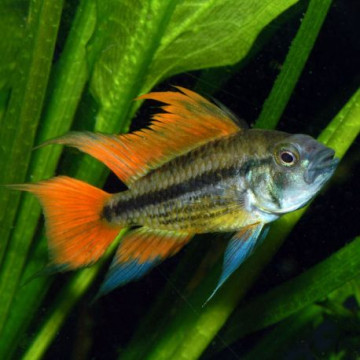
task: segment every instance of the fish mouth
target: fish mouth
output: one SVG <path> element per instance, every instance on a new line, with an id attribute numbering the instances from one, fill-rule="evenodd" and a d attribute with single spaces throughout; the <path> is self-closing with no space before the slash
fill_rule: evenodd
<path id="1" fill-rule="evenodd" d="M 307 170 L 304 175 L 304 178 L 307 184 L 312 184 L 319 179 L 321 183 L 322 183 L 328 180 L 334 172 L 340 160 L 334 157 L 335 151 L 331 149 L 327 148 L 323 149 L 314 156 L 314 160 L 310 164 Z"/>

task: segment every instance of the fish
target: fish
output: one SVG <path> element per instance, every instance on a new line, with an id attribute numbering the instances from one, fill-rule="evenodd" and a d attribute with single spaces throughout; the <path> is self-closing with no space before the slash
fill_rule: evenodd
<path id="1" fill-rule="evenodd" d="M 339 163 L 334 151 L 308 135 L 302 134 L 291 134 L 281 131 L 250 128 L 227 109 L 186 88 L 176 87 L 175 91 L 153 92 L 142 95 L 138 99 L 155 100 L 162 103 L 161 112 L 155 114 L 149 127 L 128 134 L 116 135 L 87 132 L 72 132 L 48 141 L 44 145 L 56 144 L 70 146 L 90 155 L 104 164 L 127 186 L 126 190 L 113 194 L 108 193 L 85 182 L 65 176 L 58 176 L 41 182 L 12 185 L 15 189 L 30 192 L 38 198 L 43 209 L 51 264 L 61 271 L 72 270 L 92 265 L 102 257 L 122 229 L 129 228 L 116 250 L 108 271 L 99 290 L 99 297 L 106 294 L 118 287 L 139 279 L 164 260 L 180 251 L 196 234 L 209 233 L 234 233 L 225 250 L 222 271 L 217 284 L 207 301 L 211 299 L 224 283 L 252 253 L 263 237 L 269 224 L 285 214 L 298 209 L 309 203 L 330 179 Z"/>

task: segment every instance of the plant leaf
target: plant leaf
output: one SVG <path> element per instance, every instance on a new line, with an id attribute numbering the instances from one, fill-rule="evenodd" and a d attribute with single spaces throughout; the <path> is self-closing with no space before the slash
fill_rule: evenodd
<path id="1" fill-rule="evenodd" d="M 167 77 L 183 72 L 210 67 L 230 65 L 237 63 L 247 55 L 259 34 L 264 28 L 268 24 L 297 1 L 289 1 L 283 0 L 274 2 L 270 0 L 260 1 L 242 2 L 231 0 L 222 1 L 210 0 L 212 1 L 202 0 L 195 2 L 182 2 L 176 8 L 153 59 L 145 84 L 144 89 L 150 88 L 159 81 Z"/>
<path id="2" fill-rule="evenodd" d="M 0 128 L 1 153 L 0 158 L 0 184 L 7 184 L 24 182 L 37 126 L 39 121 L 48 81 L 57 32 L 62 11 L 62 2 L 45 2 L 38 0 L 33 0 L 30 7 L 27 30 L 28 34 L 24 41 L 23 48 L 18 60 L 11 95 L 6 113 L 3 119 L 4 126 Z M 0 262 L 5 254 L 9 235 L 12 229 L 20 194 L 2 187 L 0 187 L 0 218 L 1 222 L 0 235 L 1 240 L 0 257 Z M 11 274 L 8 270 L 23 248 L 19 247 L 15 251 L 7 252 L 0 273 L 0 295 L 1 299 L 0 316 L 0 336 L 7 317 L 14 291 Z"/>
<path id="3" fill-rule="evenodd" d="M 284 283 L 265 294 L 255 299 L 235 312 L 227 324 L 225 330 L 220 335 L 226 344 L 230 344 L 243 336 L 283 320 L 296 312 L 317 301 L 321 300 L 327 296 L 333 291 L 340 287 L 360 274 L 360 259 L 358 255 L 360 250 L 360 236 L 353 240 L 350 244 L 341 249 L 331 256 L 304 273 L 291 280 Z"/>
<path id="4" fill-rule="evenodd" d="M 229 65 L 238 62 L 247 55 L 261 30 L 281 13 L 297 2 L 296 0 L 285 0 L 275 1 L 267 0 L 244 2 L 233 0 L 220 1 L 216 0 L 184 1 L 180 2 L 159 0 L 150 4 L 128 0 L 120 2 L 116 1 L 98 2 L 100 22 L 98 28 L 99 38 L 94 40 L 92 55 L 102 49 L 99 59 L 96 63 L 91 88 L 101 104 L 101 108 L 98 117 L 111 122 L 115 119 L 126 117 L 128 113 L 132 114 L 138 105 L 132 105 L 131 101 L 139 92 L 146 93 L 157 83 L 167 77 L 183 72 L 215 66 Z M 106 34 L 105 39 L 101 34 Z"/>
<path id="5" fill-rule="evenodd" d="M 276 80 L 274 86 L 264 104 L 260 115 L 256 123 L 256 127 L 263 128 L 275 128 L 291 96 L 314 45 L 332 2 L 332 0 L 322 0 L 320 1 L 310 1 L 307 11 L 297 34 L 292 43 L 283 66 L 283 68 Z"/>
<path id="6" fill-rule="evenodd" d="M 1 36 L 0 39 L 0 90 L 10 86 L 11 78 L 12 73 L 15 67 L 16 59 L 18 53 L 20 49 L 21 42 L 25 33 L 25 23 L 28 1 L 14 0 L 2 0 L 1 4 L 0 19 L 0 33 L 7 36 Z"/>
<path id="7" fill-rule="evenodd" d="M 300 331 L 302 335 L 307 330 L 309 331 L 314 324 L 320 323 L 323 319 L 324 309 L 318 305 L 311 305 L 298 312 L 281 323 L 273 330 L 262 338 L 251 351 L 241 358 L 244 360 L 259 359 L 265 360 L 277 358 L 281 358 L 281 354 L 279 354 L 286 346 L 298 336 Z"/>
<path id="8" fill-rule="evenodd" d="M 60 135 L 69 130 L 88 75 L 85 53 L 85 47 L 93 31 L 95 22 L 94 3 L 87 1 L 80 5 L 74 21 L 74 27 L 70 33 L 68 39 L 56 68 L 52 75 L 53 84 L 42 120 L 37 133 L 37 144 Z M 43 249 L 47 245 L 44 236 L 36 240 L 36 249 L 41 248 L 40 252 L 42 256 L 35 252 L 27 264 L 29 250 L 33 243 L 32 239 L 35 233 L 40 213 L 40 208 L 37 200 L 32 196 L 24 195 L 21 200 L 18 214 L 6 254 L 6 261 L 2 273 L 7 275 L 3 285 L 7 289 L 6 300 L 0 296 L 3 305 L 10 304 L 12 297 L 21 282 L 27 282 L 28 278 L 44 266 L 47 256 Z M 10 320 L 6 322 L 5 331 L 1 336 L 5 345 L 0 348 L 0 358 L 4 358 L 13 349 L 21 331 L 29 321 L 30 317 L 41 304 L 40 300 L 45 291 L 48 279 L 41 278 L 28 283 L 24 288 L 20 288 L 14 302 L 9 309 L 9 316 Z M 61 147 L 47 147 L 33 151 L 29 168 L 30 177 L 31 181 L 37 181 L 52 176 L 55 170 L 61 151 Z M 25 275 L 23 271 L 25 264 L 27 265 Z"/>

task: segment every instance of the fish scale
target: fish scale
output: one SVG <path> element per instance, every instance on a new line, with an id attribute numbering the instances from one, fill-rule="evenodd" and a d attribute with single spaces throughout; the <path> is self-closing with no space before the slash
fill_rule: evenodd
<path id="1" fill-rule="evenodd" d="M 244 140 L 243 135 L 240 133 L 208 144 L 174 159 L 162 167 L 153 171 L 133 184 L 129 191 L 119 194 L 111 199 L 108 205 L 104 209 L 104 215 L 108 221 L 129 226 L 145 226 L 163 229 L 176 229 L 197 232 L 222 231 L 232 231 L 242 225 L 256 221 L 256 214 L 245 214 L 242 206 L 246 192 L 245 182 L 241 177 L 246 176 L 249 159 L 244 156 L 237 157 L 233 154 L 246 154 L 246 150 L 249 146 Z M 257 163 L 261 165 L 261 157 Z M 253 167 L 256 166 L 252 159 Z"/>

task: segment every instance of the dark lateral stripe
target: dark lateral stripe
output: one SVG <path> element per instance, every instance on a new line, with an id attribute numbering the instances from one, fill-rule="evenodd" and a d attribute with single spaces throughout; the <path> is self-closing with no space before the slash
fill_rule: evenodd
<path id="1" fill-rule="evenodd" d="M 103 217 L 110 221 L 113 216 L 118 216 L 125 212 L 129 212 L 142 209 L 150 205 L 158 205 L 167 201 L 175 199 L 189 192 L 198 191 L 205 187 L 216 184 L 220 182 L 235 176 L 244 176 L 250 170 L 255 167 L 263 165 L 269 162 L 270 158 L 263 158 L 265 159 L 248 160 L 240 167 L 236 166 L 205 172 L 191 179 L 189 179 L 181 183 L 172 185 L 167 188 L 141 195 L 125 201 L 119 201 L 116 205 L 111 208 L 107 205 L 103 210 Z"/>
<path id="2" fill-rule="evenodd" d="M 236 175 L 240 171 L 234 167 L 207 172 L 185 181 L 181 183 L 172 185 L 167 188 L 157 191 L 141 195 L 129 200 L 117 203 L 113 210 L 116 216 L 125 211 L 131 211 L 140 209 L 150 205 L 157 205 L 166 201 L 175 199 L 189 192 L 201 190 L 204 187 L 215 184 L 223 180 Z"/>

